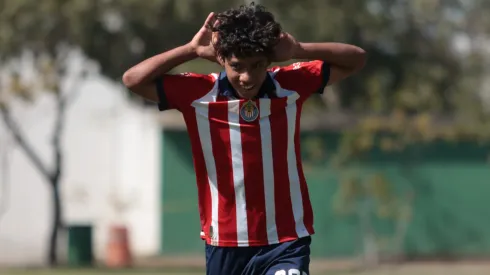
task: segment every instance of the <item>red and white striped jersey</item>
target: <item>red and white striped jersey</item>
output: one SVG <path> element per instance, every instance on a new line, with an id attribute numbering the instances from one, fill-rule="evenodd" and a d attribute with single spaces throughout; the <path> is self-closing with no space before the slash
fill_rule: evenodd
<path id="1" fill-rule="evenodd" d="M 237 99 L 226 94 L 231 87 L 224 73 L 205 75 L 194 74 L 166 75 L 158 81 L 157 88 L 160 99 L 160 110 L 177 109 L 183 113 L 191 142 L 197 183 L 200 216 L 201 220 L 201 236 L 208 244 L 228 247 L 268 245 L 292 240 L 313 234 L 313 215 L 306 182 L 302 169 L 300 149 L 300 116 L 304 101 L 312 94 L 323 90 L 329 79 L 329 68 L 321 61 L 310 61 L 283 67 L 271 68 L 261 91 L 262 97 L 254 100 Z"/>

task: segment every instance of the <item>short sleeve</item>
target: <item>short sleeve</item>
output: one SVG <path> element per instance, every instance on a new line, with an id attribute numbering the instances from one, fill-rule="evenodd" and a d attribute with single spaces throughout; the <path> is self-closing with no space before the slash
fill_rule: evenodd
<path id="1" fill-rule="evenodd" d="M 295 91 L 302 97 L 309 97 L 311 94 L 318 93 L 322 94 L 324 89 L 328 83 L 330 75 L 330 67 L 328 63 L 318 60 L 305 62 L 297 62 L 285 67 L 276 67 L 272 69 L 275 73 L 275 78 L 281 86 L 282 88 Z"/>
<path id="2" fill-rule="evenodd" d="M 158 107 L 160 111 L 175 109 L 182 111 L 191 106 L 192 102 L 202 97 L 211 91 L 217 78 L 212 75 L 206 75 L 190 73 L 183 73 L 181 74 L 166 74 L 157 79 L 155 83 L 158 97 L 159 98 Z"/>

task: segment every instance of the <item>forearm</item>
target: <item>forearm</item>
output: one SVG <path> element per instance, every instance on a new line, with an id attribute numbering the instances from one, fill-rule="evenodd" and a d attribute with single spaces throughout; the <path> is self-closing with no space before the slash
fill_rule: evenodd
<path id="1" fill-rule="evenodd" d="M 187 44 L 149 58 L 136 65 L 125 72 L 123 76 L 123 81 L 126 86 L 131 88 L 136 86 L 154 81 L 155 78 L 186 62 L 190 61 L 197 58 L 196 51 L 188 44 Z"/>
<path id="2" fill-rule="evenodd" d="M 324 60 L 332 65 L 352 70 L 359 69 L 363 67 L 366 59 L 364 50 L 356 46 L 342 43 L 299 43 L 293 59 Z"/>

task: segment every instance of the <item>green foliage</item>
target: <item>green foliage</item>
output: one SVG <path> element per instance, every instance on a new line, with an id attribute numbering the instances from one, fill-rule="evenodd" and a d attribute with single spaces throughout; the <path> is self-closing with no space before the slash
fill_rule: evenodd
<path id="1" fill-rule="evenodd" d="M 307 0 L 295 1 L 270 0 L 262 1 L 276 16 L 286 30 L 302 41 L 332 41 L 350 43 L 361 46 L 369 53 L 366 67 L 358 74 L 328 90 L 330 98 L 324 102 L 317 97 L 309 101 L 305 108 L 306 112 L 313 112 L 319 109 L 346 110 L 357 115 L 355 126 L 346 130 L 332 163 L 341 171 L 347 171 L 374 148 L 395 152 L 405 150 L 412 145 L 440 140 L 485 142 L 490 139 L 490 125 L 481 95 L 486 71 L 487 54 L 484 48 L 490 29 L 490 1 L 480 0 L 380 0 L 358 1 L 332 0 Z M 80 49 L 86 57 L 97 62 L 101 73 L 118 82 L 126 69 L 146 58 L 189 41 L 199 28 L 210 11 L 218 12 L 246 1 L 204 0 L 2 0 L 0 4 L 0 60 L 3 72 L 10 76 L 5 83 L 0 83 L 0 110 L 7 114 L 8 101 L 12 96 L 27 101 L 34 101 L 36 91 L 50 91 L 58 101 L 59 119 L 57 135 L 61 133 L 64 111 L 68 98 L 60 95 L 60 81 L 66 74 L 67 53 L 72 49 Z M 410 209 L 400 204 L 387 179 L 382 174 L 366 179 L 351 177 L 342 182 L 339 191 L 337 208 L 348 214 L 358 207 L 357 202 L 368 199 L 376 202 L 376 213 L 380 216 L 399 219 L 403 209 Z M 176 72 L 188 71 L 205 72 L 221 69 L 214 64 L 199 59 L 177 68 Z M 314 159 L 323 159 L 325 147 L 318 139 L 305 146 Z M 23 79 L 19 63 L 29 56 L 34 74 L 30 79 Z M 42 172 L 44 166 L 37 161 Z"/>
<path id="2" fill-rule="evenodd" d="M 3 59 L 8 59 L 19 54 L 26 49 L 39 53 L 47 53 L 54 55 L 60 45 L 68 45 L 81 48 L 88 57 L 97 61 L 100 65 L 104 74 L 117 80 L 127 68 L 147 57 L 186 42 L 190 40 L 209 12 L 231 4 L 227 1 L 195 0 L 156 0 L 146 1 L 124 0 L 113 1 L 83 0 L 48 0 L 44 1 L 14 0 L 4 0 L 0 13 L 0 46 L 2 50 L 0 54 Z"/>
<path id="3" fill-rule="evenodd" d="M 472 95 L 479 88 L 482 70 L 484 52 L 474 48 L 466 52 L 457 52 L 454 40 L 468 35 L 469 40 L 485 33 L 482 29 L 475 29 L 467 16 L 471 13 L 482 16 L 487 5 L 465 5 L 459 1 L 398 1 L 394 0 L 372 1 L 324 1 L 308 0 L 286 5 L 281 0 L 267 2 L 277 13 L 285 28 L 295 34 L 300 40 L 325 41 L 337 41 L 357 44 L 367 50 L 369 58 L 367 65 L 362 72 L 350 80 L 342 83 L 340 96 L 343 107 L 363 112 L 387 112 L 396 107 L 414 111 L 424 111 L 447 112 L 460 108 L 459 103 L 455 98 L 459 94 Z"/>
<path id="4" fill-rule="evenodd" d="M 339 85 L 338 95 L 341 106 L 359 112 L 389 112 L 395 108 L 401 108 L 413 112 L 449 112 L 466 111 L 480 105 L 478 96 L 484 71 L 484 53 L 474 40 L 486 37 L 490 22 L 484 15 L 490 10 L 490 5 L 484 1 L 428 1 L 382 0 L 358 1 L 320 0 L 288 1 L 271 0 L 262 2 L 275 13 L 285 29 L 304 41 L 338 41 L 359 45 L 367 50 L 369 58 L 366 68 L 357 75 Z M 86 55 L 99 63 L 103 74 L 117 80 L 127 68 L 147 57 L 189 41 L 210 11 L 221 11 L 245 1 L 203 0 L 153 0 L 149 1 L 115 0 L 98 1 L 62 0 L 31 1 L 27 0 L 3 0 L 0 15 L 0 54 L 2 59 L 8 59 L 26 49 L 53 54 L 61 45 L 66 44 L 81 48 Z M 212 63 L 194 62 L 187 65 L 186 70 L 205 71 L 218 69 Z M 469 41 L 465 51 L 457 50 L 457 41 Z"/>

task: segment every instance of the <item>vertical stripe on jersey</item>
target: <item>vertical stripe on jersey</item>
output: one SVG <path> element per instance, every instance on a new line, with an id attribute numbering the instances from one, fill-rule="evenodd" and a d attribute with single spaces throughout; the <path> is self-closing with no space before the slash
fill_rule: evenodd
<path id="1" fill-rule="evenodd" d="M 198 132 L 200 138 L 202 151 L 208 176 L 208 179 L 211 197 L 211 221 L 207 224 L 214 230 L 210 233 L 210 228 L 203 228 L 206 235 L 213 242 L 219 242 L 218 211 L 218 200 L 219 196 L 216 173 L 216 166 L 215 164 L 211 139 L 210 124 L 208 117 L 208 104 L 201 103 L 195 106 L 196 122 Z"/>
<path id="2" fill-rule="evenodd" d="M 256 244 L 261 241 L 267 240 L 267 229 L 265 207 L 265 199 L 263 181 L 262 150 L 261 141 L 261 130 L 259 124 L 260 119 L 258 118 L 252 122 L 247 122 L 240 117 L 241 131 L 241 136 L 243 155 L 243 164 L 244 174 L 243 183 L 245 188 L 246 200 L 246 208 L 248 220 L 248 234 L 251 244 Z M 259 110 L 260 117 L 260 101 L 255 101 Z M 240 108 L 247 102 L 241 101 Z"/>
<path id="3" fill-rule="evenodd" d="M 218 202 L 218 217 L 219 239 L 228 242 L 235 243 L 237 239 L 237 221 L 234 184 L 233 179 L 233 173 L 230 138 L 230 127 L 228 121 L 228 102 L 225 101 L 209 103 L 209 114 L 210 132 L 212 148 L 212 153 L 209 157 L 214 159 L 216 167 L 219 171 L 219 175 L 217 178 L 217 187 L 219 191 Z"/>
<path id="4" fill-rule="evenodd" d="M 272 155 L 272 141 L 270 119 L 268 117 L 260 120 L 260 132 L 262 153 L 263 175 L 264 189 L 263 191 L 265 196 L 264 201 L 265 201 L 266 223 L 267 228 L 266 228 L 268 243 L 271 244 L 278 242 L 278 237 L 276 225 L 276 218 L 274 184 L 273 153 Z M 265 99 L 260 101 L 260 114 L 270 114 L 271 104 L 271 100 Z"/>
<path id="5" fill-rule="evenodd" d="M 301 190 L 303 204 L 304 218 L 304 224 L 310 235 L 314 233 L 313 222 L 313 212 L 310 200 L 307 183 L 303 172 L 301 159 L 300 140 L 300 120 L 302 105 L 302 103 L 298 103 L 297 107 L 296 120 L 296 128 L 297 130 L 295 134 L 294 143 L 295 143 L 296 161 L 297 169 L 299 174 Z"/>
<path id="6" fill-rule="evenodd" d="M 278 237 L 280 241 L 297 237 L 294 220 L 288 171 L 284 168 L 288 167 L 288 123 L 286 113 L 287 96 L 286 98 L 275 99 L 271 100 L 271 108 L 270 123 L 272 143 L 273 166 L 274 180 L 274 197 L 276 213 L 276 224 Z"/>
<path id="7" fill-rule="evenodd" d="M 288 124 L 288 132 L 287 137 L 288 141 L 287 152 L 287 170 L 289 174 L 290 191 L 294 217 L 296 224 L 296 232 L 299 237 L 304 237 L 308 235 L 308 233 L 305 227 L 303 219 L 303 201 L 298 172 L 296 153 L 295 142 L 297 110 L 296 99 L 293 97 L 288 97 L 288 105 L 286 109 Z"/>
<path id="8" fill-rule="evenodd" d="M 198 193 L 198 197 L 200 198 L 199 205 L 199 209 L 201 224 L 201 237 L 208 237 L 208 230 L 211 224 L 212 210 L 212 205 L 211 186 L 209 183 L 204 156 L 197 127 L 196 114 L 193 108 L 188 112 L 184 113 L 184 117 L 187 125 L 187 129 L 189 134 L 193 156 Z"/>
<path id="9" fill-rule="evenodd" d="M 236 206 L 236 219 L 237 241 L 237 246 L 248 246 L 248 242 L 249 238 L 248 234 L 247 209 L 246 199 L 248 198 L 244 188 L 244 175 L 248 173 L 243 162 L 243 151 L 242 147 L 243 141 L 241 132 L 242 128 L 240 124 L 240 118 L 238 113 L 240 101 L 238 100 L 228 101 L 228 119 L 231 148 L 231 158 L 233 173 L 233 182 Z"/>

